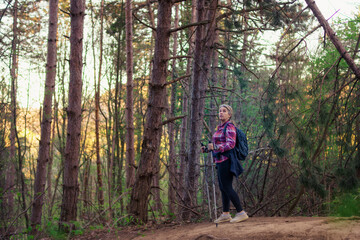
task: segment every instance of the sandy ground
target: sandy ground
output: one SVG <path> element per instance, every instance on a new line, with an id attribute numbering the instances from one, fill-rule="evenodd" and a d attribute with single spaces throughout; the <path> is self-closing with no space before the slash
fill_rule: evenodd
<path id="1" fill-rule="evenodd" d="M 318 240 L 335 240 L 339 239 L 346 240 L 360 240 L 360 218 L 333 218 L 311 217 L 255 217 L 239 223 L 224 223 L 216 225 L 212 223 L 196 223 L 181 225 L 170 224 L 166 225 L 164 224 L 146 228 L 142 227 L 131 227 L 120 230 L 100 230 L 88 232 L 81 236 L 71 239 L 92 239 L 101 240 L 120 239 L 124 240 L 128 239 L 141 240 L 208 240 L 213 239 L 220 240 L 247 239 L 254 240 L 262 239 L 266 240 L 279 239 L 288 239 L 293 240 L 297 239 Z"/>

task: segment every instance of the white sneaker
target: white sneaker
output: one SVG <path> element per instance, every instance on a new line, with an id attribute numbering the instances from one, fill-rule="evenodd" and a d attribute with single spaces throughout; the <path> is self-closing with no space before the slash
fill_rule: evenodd
<path id="1" fill-rule="evenodd" d="M 230 220 L 231 223 L 235 223 L 243 221 L 249 218 L 245 211 L 243 211 L 241 212 L 236 214 L 235 217 Z"/>
<path id="2" fill-rule="evenodd" d="M 232 219 L 230 214 L 221 214 L 221 216 L 213 222 L 215 223 L 219 223 L 224 222 L 231 221 L 231 219 Z"/>

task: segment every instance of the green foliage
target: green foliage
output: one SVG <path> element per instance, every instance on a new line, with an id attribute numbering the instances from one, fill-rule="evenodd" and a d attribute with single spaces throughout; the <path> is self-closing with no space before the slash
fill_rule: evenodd
<path id="1" fill-rule="evenodd" d="M 275 118 L 275 116 L 272 110 L 269 105 L 265 106 L 264 105 L 263 114 L 264 114 L 263 119 L 263 125 L 267 134 L 270 136 L 274 135 L 273 134 L 272 127 L 273 129 Z"/>
<path id="2" fill-rule="evenodd" d="M 300 175 L 300 181 L 305 188 L 314 190 L 314 192 L 318 194 L 320 197 L 324 198 L 326 195 L 326 191 L 323 184 L 319 183 L 318 179 L 317 178 L 313 173 L 309 171 L 305 171 L 304 173 Z"/>
<path id="3" fill-rule="evenodd" d="M 66 239 L 69 237 L 69 233 L 59 228 L 58 219 L 54 219 L 54 221 L 50 221 L 46 223 L 45 229 L 45 233 L 49 236 L 52 238 L 50 239 L 59 240 Z M 82 228 L 81 227 L 80 222 L 74 221 L 72 221 L 73 227 L 75 229 L 71 230 L 71 231 L 70 235 L 75 236 L 82 235 L 84 232 Z M 70 227 L 66 224 L 65 224 L 68 229 Z"/>
<path id="4" fill-rule="evenodd" d="M 297 131 L 296 134 L 297 138 L 297 142 L 296 142 L 299 148 L 303 150 L 311 150 L 313 145 L 312 144 L 312 143 L 309 137 L 305 134 L 303 132 Z"/>
<path id="5" fill-rule="evenodd" d="M 59 229 L 59 226 L 57 221 L 50 221 L 46 223 L 45 230 L 46 234 L 48 234 L 52 239 L 57 240 L 66 239 L 68 235 L 67 233 Z"/>
<path id="6" fill-rule="evenodd" d="M 272 137 L 274 129 L 273 129 L 275 122 L 275 116 L 274 112 L 276 107 L 275 102 L 275 98 L 278 92 L 278 88 L 275 82 L 275 78 L 270 78 L 269 81 L 266 97 L 266 104 L 263 108 L 263 124 L 266 132 L 269 137 Z"/>
<path id="7" fill-rule="evenodd" d="M 281 26 L 281 15 L 279 11 L 275 10 L 272 13 L 273 18 L 272 19 L 272 25 L 275 26 Z"/>
<path id="8" fill-rule="evenodd" d="M 330 207 L 331 211 L 330 210 L 330 215 L 340 217 L 345 217 L 360 216 L 360 189 L 357 189 L 356 191 L 344 193 L 338 196 L 330 203 Z"/>
<path id="9" fill-rule="evenodd" d="M 232 29 L 233 27 L 232 21 L 229 21 L 227 18 L 224 22 L 225 27 L 228 29 Z"/>
<path id="10" fill-rule="evenodd" d="M 279 140 L 275 139 L 272 139 L 269 144 L 270 146 L 274 151 L 276 155 L 280 157 L 284 157 L 286 154 L 286 150 L 280 147 L 280 143 Z"/>
<path id="11" fill-rule="evenodd" d="M 337 178 L 340 188 L 345 191 L 352 190 L 358 187 L 359 183 L 359 181 L 356 175 L 356 172 L 354 168 L 338 168 L 335 173 L 335 175 Z"/>
<path id="12" fill-rule="evenodd" d="M 94 226 L 89 226 L 89 229 L 92 230 L 100 230 L 104 229 L 104 226 L 100 225 L 92 225 Z"/>
<path id="13" fill-rule="evenodd" d="M 323 172 L 323 169 L 318 165 L 314 163 L 309 159 L 305 156 L 302 160 L 300 165 L 301 167 L 300 181 L 303 186 L 308 189 L 312 190 L 322 198 L 326 197 L 326 192 L 324 184 L 322 182 L 322 177 L 321 173 Z M 304 152 L 303 155 L 305 155 Z"/>
<path id="14" fill-rule="evenodd" d="M 128 216 L 124 216 L 119 223 L 123 226 L 129 225 L 135 223 L 136 223 L 136 219 L 132 216 L 130 215 L 126 215 Z"/>

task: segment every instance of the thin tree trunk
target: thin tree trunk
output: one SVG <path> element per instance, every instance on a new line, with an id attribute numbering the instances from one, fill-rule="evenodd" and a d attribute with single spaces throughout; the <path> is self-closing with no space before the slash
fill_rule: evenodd
<path id="1" fill-rule="evenodd" d="M 62 201 L 60 223 L 62 228 L 69 231 L 65 224 L 71 224 L 70 221 L 76 221 L 77 213 L 77 203 L 79 188 L 78 180 L 80 141 L 81 129 L 81 114 L 82 70 L 83 61 L 82 63 L 83 30 L 85 11 L 85 6 L 84 1 L 79 1 L 71 0 L 70 4 L 71 26 L 71 31 L 70 42 L 71 46 L 70 53 L 70 71 L 69 94 L 67 113 L 68 117 L 67 138 L 65 152 L 64 174 L 63 187 L 63 197 Z"/>
<path id="2" fill-rule="evenodd" d="M 50 204 L 49 209 L 49 216 L 52 216 L 52 210 L 54 205 L 55 199 L 56 194 L 60 179 L 63 175 L 64 162 L 65 154 L 65 137 L 66 121 L 66 117 L 63 111 L 59 112 L 58 105 L 59 107 L 59 100 L 56 102 L 56 91 L 55 94 L 55 105 L 56 107 L 54 113 L 54 125 L 56 126 L 57 136 L 59 144 L 60 164 L 60 169 L 58 172 L 54 187 L 54 190 L 52 195 Z M 58 96 L 64 106 L 66 101 L 65 98 L 65 85 L 64 81 L 65 77 L 65 66 L 67 62 L 65 56 L 67 55 L 66 50 L 61 58 L 64 61 L 57 61 L 58 65 L 58 70 L 62 66 L 61 71 L 57 71 L 58 73 L 58 78 L 61 84 L 58 84 L 61 95 Z M 59 123 L 59 119 L 63 119 L 61 123 Z M 60 43 L 59 49 L 63 49 L 62 48 Z"/>
<path id="3" fill-rule="evenodd" d="M 121 64 L 122 66 L 121 55 L 122 40 L 121 38 L 122 34 L 121 34 L 123 30 L 120 24 L 118 29 L 117 44 L 116 67 L 116 73 L 115 102 L 115 111 L 114 115 L 115 119 L 114 124 L 116 127 L 115 133 L 117 153 L 116 157 L 116 161 L 118 168 L 117 175 L 114 171 L 114 176 L 117 176 L 117 184 L 115 184 L 115 177 L 114 180 L 114 186 L 116 185 L 118 186 L 116 191 L 120 196 L 122 193 L 122 187 L 123 189 L 122 180 L 123 157 L 124 139 L 123 129 L 120 123 L 120 109 L 122 97 Z M 123 199 L 120 199 L 120 215 L 123 211 Z M 121 12 L 120 16 L 123 16 L 123 8 L 121 8 Z"/>
<path id="4" fill-rule="evenodd" d="M 133 102 L 133 49 L 132 40 L 133 36 L 132 27 L 133 27 L 132 20 L 132 0 L 126 0 L 125 11 L 126 33 L 126 57 L 127 87 L 126 113 L 126 128 L 127 132 L 126 137 L 126 156 L 127 162 L 126 177 L 127 188 L 131 188 L 134 184 L 135 178 L 135 162 L 134 139 L 134 135 Z"/>
<path id="5" fill-rule="evenodd" d="M 48 206 L 50 206 L 52 194 L 52 171 L 54 152 L 54 146 L 55 128 L 55 118 L 53 117 L 54 121 L 54 122 L 52 125 L 51 141 L 50 150 L 50 155 L 47 172 L 47 200 Z M 55 99 L 55 93 L 54 96 L 54 112 L 53 116 L 54 116 L 55 116 L 55 112 L 59 110 L 58 109 L 57 103 Z M 48 218 L 51 218 L 50 209 L 49 207 L 48 210 Z"/>
<path id="6" fill-rule="evenodd" d="M 98 195 L 99 209 L 100 213 L 103 210 L 104 206 L 103 182 L 102 177 L 101 167 L 100 146 L 99 126 L 100 122 L 99 114 L 100 108 L 100 91 L 101 75 L 102 65 L 103 43 L 103 18 L 104 0 L 101 1 L 100 20 L 100 47 L 99 66 L 98 79 L 97 84 L 95 83 L 96 88 L 95 99 L 95 122 L 96 144 L 96 157 L 97 173 Z"/>
<path id="7" fill-rule="evenodd" d="M 211 109 L 210 121 L 209 126 L 211 131 L 214 131 L 216 127 L 217 120 L 218 106 L 219 105 L 216 99 L 216 96 L 212 89 L 210 89 L 211 95 L 212 95 L 210 101 L 210 111 Z M 218 82 L 218 71 L 219 59 L 219 55 L 217 51 L 213 51 L 212 63 L 211 80 L 211 84 L 210 88 L 213 87 L 217 86 Z M 215 41 L 218 42 L 219 40 L 219 36 L 217 30 L 215 33 Z"/>
<path id="8" fill-rule="evenodd" d="M 158 14 L 157 37 L 155 43 L 154 62 L 151 80 L 150 81 L 148 110 L 146 116 L 146 120 L 142 145 L 142 149 L 139 166 L 136 174 L 136 178 L 134 186 L 132 190 L 129 208 L 130 213 L 137 219 L 147 223 L 148 215 L 147 209 L 148 205 L 148 198 L 150 193 L 152 178 L 158 163 L 156 158 L 162 133 L 162 126 L 161 128 L 163 110 L 165 106 L 166 92 L 167 61 L 169 57 L 169 44 L 171 21 L 171 9 L 173 4 L 171 0 L 160 0 L 159 3 Z"/>
<path id="9" fill-rule="evenodd" d="M 184 199 L 186 189 L 184 188 L 185 184 L 184 177 L 186 168 L 189 163 L 186 149 L 188 144 L 187 143 L 188 137 L 187 139 L 188 125 L 188 117 L 182 119 L 181 127 L 180 132 L 180 166 L 178 172 L 178 182 L 177 187 L 178 191 L 177 198 L 179 203 L 185 204 Z M 188 96 L 190 79 L 182 85 L 184 86 L 182 100 L 182 112 L 188 114 L 188 106 L 189 98 Z M 194 32 L 194 27 L 190 27 L 189 30 L 190 41 L 189 45 L 188 56 L 192 55 L 194 48 L 195 35 Z M 192 8 L 191 23 L 195 23 L 197 14 L 196 8 L 197 4 L 197 0 L 192 0 Z M 186 75 L 190 75 L 192 62 L 194 62 L 190 58 L 187 63 Z M 179 205 L 177 212 L 177 218 L 179 222 L 182 218 L 182 213 L 184 209 Z"/>
<path id="10" fill-rule="evenodd" d="M 208 138 L 210 139 L 212 135 L 215 130 L 217 123 L 218 103 L 214 92 L 211 88 L 217 86 L 218 82 L 218 74 L 217 74 L 219 62 L 219 55 L 217 51 L 213 51 L 213 56 L 212 61 L 213 59 L 211 75 L 211 80 L 210 92 L 212 96 L 210 100 L 210 109 L 209 126 L 210 130 Z M 203 159 L 206 159 L 205 167 L 207 168 L 206 170 L 207 176 L 205 176 L 205 181 L 207 181 L 209 190 L 208 193 L 212 196 L 208 196 L 208 199 L 212 200 L 212 205 L 210 202 L 210 206 L 212 210 L 213 209 L 216 201 L 214 194 L 210 194 L 214 191 L 212 182 L 211 172 L 212 170 L 212 163 L 213 165 L 212 159 L 210 154 L 206 154 Z M 218 32 L 215 32 L 215 41 L 219 41 L 219 37 Z M 210 218 L 210 219 L 214 219 L 216 215 L 212 215 L 210 210 L 209 214 Z"/>
<path id="11" fill-rule="evenodd" d="M 206 18 L 211 22 L 206 26 L 199 26 L 196 33 L 195 48 L 194 55 L 193 80 L 191 98 L 190 121 L 189 148 L 188 159 L 192 162 L 188 164 L 188 168 L 186 180 L 186 188 L 189 193 L 185 192 L 184 202 L 189 203 L 189 208 L 194 208 L 197 204 L 197 200 L 196 195 L 198 187 L 197 184 L 198 178 L 200 174 L 200 164 L 199 159 L 200 155 L 200 142 L 204 116 L 204 101 L 206 86 L 211 60 L 216 25 L 216 21 L 215 17 L 217 5 L 217 1 L 211 1 L 199 0 L 197 5 L 198 17 L 198 22 L 205 20 L 205 7 L 209 7 Z M 182 216 L 184 220 L 188 220 L 191 216 L 189 209 L 184 209 Z"/>
<path id="12" fill-rule="evenodd" d="M 357 178 L 360 179 L 360 117 L 359 114 L 356 118 L 355 123 L 355 127 L 356 131 L 355 132 L 356 140 L 355 144 L 357 145 L 357 155 L 355 156 L 357 160 L 357 164 L 355 167 L 356 172 L 357 174 Z M 357 42 L 353 56 L 353 59 L 357 58 L 356 57 L 357 52 L 359 51 L 360 43 L 360 35 L 359 33 Z M 360 99 L 358 98 L 355 99 L 358 108 L 359 110 L 360 104 Z M 360 94 L 360 89 L 358 88 L 356 96 L 359 96 Z"/>
<path id="13" fill-rule="evenodd" d="M 50 160 L 50 141 L 51 133 L 52 111 L 52 99 L 54 92 L 56 73 L 57 49 L 56 40 L 57 42 L 58 0 L 49 0 L 49 21 L 47 58 L 45 90 L 44 93 L 43 110 L 41 128 L 41 137 L 39 147 L 39 151 L 34 186 L 34 196 L 31 219 L 32 235 L 37 235 L 37 228 L 36 226 L 41 224 L 43 200 L 45 192 L 46 178 L 46 168 L 47 164 Z"/>
<path id="14" fill-rule="evenodd" d="M 176 187 L 176 172 L 177 166 L 176 168 L 175 145 L 175 134 L 174 123 L 169 123 L 168 129 L 169 129 L 169 176 L 168 199 L 168 211 L 171 213 L 175 213 L 175 191 L 178 190 L 173 188 Z M 175 117 L 176 103 L 176 98 L 177 84 L 173 83 L 171 87 L 170 108 L 169 119 Z M 175 57 L 177 55 L 178 35 L 176 31 L 173 35 L 173 56 Z M 176 4 L 175 13 L 175 17 L 174 28 L 177 28 L 179 24 L 179 4 Z M 174 58 L 172 65 L 172 80 L 177 79 L 176 66 L 176 58 Z"/>
<path id="15" fill-rule="evenodd" d="M 241 66 L 241 71 L 242 81 L 246 81 L 244 77 L 244 73 L 246 72 L 246 68 L 244 64 L 246 63 L 246 58 L 248 53 L 248 49 L 249 41 L 248 42 L 249 32 L 247 31 L 245 31 L 243 36 L 243 40 L 241 56 L 241 62 L 243 63 Z M 242 114 L 244 107 L 243 109 L 242 102 L 242 98 L 239 98 L 239 106 L 236 111 L 235 116 L 236 121 L 240 124 L 242 121 L 243 123 L 243 114 Z M 245 11 L 243 19 L 243 23 L 244 29 L 247 29 L 248 27 L 248 13 L 246 12 Z M 241 86 L 240 87 L 240 92 L 241 96 L 243 94 L 243 90 Z M 244 3 L 243 8 L 246 9 L 246 4 L 245 5 Z"/>
<path id="16" fill-rule="evenodd" d="M 84 158 L 85 163 L 83 169 L 83 184 L 82 189 L 83 187 L 82 194 L 82 198 L 84 203 L 83 206 L 83 210 L 82 214 L 84 219 L 85 215 L 89 212 L 88 206 L 89 208 L 89 183 L 91 164 L 91 157 L 85 157 L 85 160 Z"/>
<path id="17" fill-rule="evenodd" d="M 11 79 L 12 79 L 11 84 L 11 111 L 12 117 L 11 117 L 10 140 L 10 156 L 8 166 L 7 165 L 6 188 L 7 192 L 6 197 L 7 205 L 6 203 L 7 209 L 7 216 L 11 216 L 14 208 L 14 191 L 13 191 L 15 183 L 15 175 L 16 177 L 15 168 L 16 149 L 15 142 L 16 134 L 15 130 L 16 124 L 15 126 L 16 120 L 16 102 L 17 80 L 18 57 L 17 54 L 18 30 L 17 28 L 18 14 L 18 2 L 19 1 L 15 0 L 13 8 L 13 29 L 12 52 L 12 56 Z"/>
<path id="18" fill-rule="evenodd" d="M 197 182 L 199 171 L 199 145 L 198 140 L 200 139 L 203 114 L 204 113 L 200 113 L 200 88 L 201 56 L 203 45 L 202 43 L 204 30 L 203 29 L 204 26 L 198 26 L 196 30 L 196 34 L 194 56 L 192 79 L 191 95 L 190 116 L 190 129 L 189 140 L 188 161 L 186 174 L 185 179 L 186 179 L 184 195 L 184 203 L 187 203 L 189 208 L 185 208 L 183 209 L 182 216 L 182 220 L 187 220 L 191 217 L 190 212 L 191 214 L 190 208 L 193 208 L 196 204 Z M 197 5 L 197 22 L 200 22 L 204 20 L 205 10 L 205 0 L 198 0 Z"/>
<path id="19" fill-rule="evenodd" d="M 356 119 L 355 126 L 356 126 L 356 130 L 355 135 L 356 133 L 356 143 L 358 147 L 357 148 L 357 155 L 355 156 L 357 161 L 356 169 L 355 169 L 357 174 L 357 178 L 360 179 L 360 119 L 359 114 Z M 360 105 L 359 102 L 360 102 L 358 98 L 356 101 L 358 106 Z M 359 91 L 358 92 L 359 94 Z"/>

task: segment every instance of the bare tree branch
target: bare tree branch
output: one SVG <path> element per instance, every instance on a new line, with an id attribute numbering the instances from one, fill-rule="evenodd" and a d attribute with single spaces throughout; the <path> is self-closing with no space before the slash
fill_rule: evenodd
<path id="1" fill-rule="evenodd" d="M 13 0 L 10 0 L 5 8 L 2 13 L 0 17 L 0 21 L 1 23 L 2 18 L 7 10 L 12 1 Z"/>
<path id="2" fill-rule="evenodd" d="M 181 119 L 187 116 L 188 115 L 181 115 L 183 116 L 179 116 L 171 118 L 170 118 L 162 122 L 161 125 L 165 125 L 178 119 Z"/>
<path id="3" fill-rule="evenodd" d="M 132 14 L 135 19 L 145 26 L 151 29 L 156 32 L 156 28 L 153 27 L 147 24 L 141 20 L 136 16 L 134 12 L 132 13 L 134 14 Z"/>
<path id="4" fill-rule="evenodd" d="M 170 85 L 181 80 L 185 78 L 188 78 L 192 76 L 190 75 L 186 75 L 181 77 L 180 77 L 171 81 L 168 82 L 164 85 Z"/>

